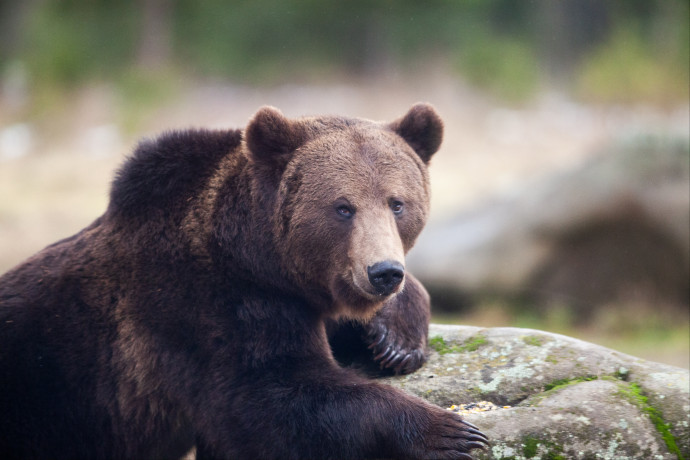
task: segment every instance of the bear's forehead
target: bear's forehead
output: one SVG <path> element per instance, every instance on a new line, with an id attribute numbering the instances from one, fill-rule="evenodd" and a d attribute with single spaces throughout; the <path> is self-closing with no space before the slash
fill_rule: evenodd
<path id="1" fill-rule="evenodd" d="M 412 149 L 394 133 L 379 127 L 370 129 L 357 126 L 352 128 L 339 130 L 317 138 L 301 147 L 299 154 L 294 165 L 309 193 L 316 193 L 326 195 L 340 195 L 356 191 L 360 194 L 368 191 L 375 195 L 399 195 L 424 194 L 427 190 L 425 168 Z M 328 185 L 324 191 L 324 184 Z"/>
<path id="2" fill-rule="evenodd" d="M 369 166 L 374 166 L 378 164 L 386 164 L 392 161 L 400 163 L 415 162 L 414 154 L 411 148 L 398 136 L 391 131 L 372 123 L 360 123 L 352 126 L 329 130 L 316 137 L 301 148 L 305 153 L 314 159 L 326 163 L 363 163 Z"/>

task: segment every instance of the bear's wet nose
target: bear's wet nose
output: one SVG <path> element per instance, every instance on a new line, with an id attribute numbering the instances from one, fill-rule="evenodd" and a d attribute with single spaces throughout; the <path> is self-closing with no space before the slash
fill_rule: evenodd
<path id="1" fill-rule="evenodd" d="M 367 268 L 368 275 L 370 283 L 375 289 L 378 294 L 383 296 L 391 294 L 398 286 L 404 278 L 404 269 L 403 265 L 395 261 L 382 261 L 384 262 L 379 262 Z"/>

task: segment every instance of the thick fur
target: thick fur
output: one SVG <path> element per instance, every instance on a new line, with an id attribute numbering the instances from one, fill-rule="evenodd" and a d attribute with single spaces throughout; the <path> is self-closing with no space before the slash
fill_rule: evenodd
<path id="1" fill-rule="evenodd" d="M 373 257 L 401 257 L 411 247 L 426 218 L 428 203 L 427 163 L 440 144 L 441 121 L 431 107 L 419 104 L 400 120 L 389 124 L 333 117 L 288 120 L 272 107 L 260 110 L 245 131 L 175 131 L 142 143 L 117 174 L 106 213 L 78 234 L 50 246 L 0 278 L 0 456 L 4 459 L 103 459 L 180 458 L 196 444 L 198 458 L 268 459 L 341 458 L 471 458 L 466 453 L 485 442 L 484 436 L 455 415 L 395 389 L 368 380 L 334 360 L 328 339 L 344 365 L 360 360 L 391 373 L 410 373 L 423 364 L 429 315 L 429 298 L 421 284 L 408 274 L 396 291 L 385 297 L 372 293 L 363 273 Z M 342 217 L 344 199 L 355 218 Z"/>

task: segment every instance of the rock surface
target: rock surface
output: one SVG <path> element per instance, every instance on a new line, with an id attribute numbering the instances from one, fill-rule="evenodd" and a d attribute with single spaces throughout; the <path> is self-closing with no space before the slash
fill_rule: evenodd
<path id="1" fill-rule="evenodd" d="M 465 415 L 466 419 L 479 427 L 492 441 L 492 447 L 486 452 L 475 451 L 476 459 L 621 459 L 690 459 L 690 378 L 687 370 L 643 360 L 596 345 L 560 335 L 529 329 L 431 325 L 429 362 L 422 368 L 409 376 L 388 378 L 386 382 L 443 407 L 480 401 L 491 401 L 502 409 Z"/>

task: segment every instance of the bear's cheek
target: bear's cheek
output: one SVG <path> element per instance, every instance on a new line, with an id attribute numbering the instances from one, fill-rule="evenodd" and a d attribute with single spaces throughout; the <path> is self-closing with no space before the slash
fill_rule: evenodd
<path id="1" fill-rule="evenodd" d="M 287 238 L 282 247 L 277 247 L 286 251 L 284 257 L 293 272 L 299 273 L 302 281 L 311 287 L 320 286 L 330 290 L 334 279 L 340 275 L 347 264 L 348 240 L 347 230 L 329 222 L 320 215 L 315 218 L 293 218 Z"/>
<path id="2" fill-rule="evenodd" d="M 411 209 L 407 212 L 405 216 L 397 221 L 398 227 L 398 231 L 404 250 L 405 255 L 414 245 L 425 224 L 427 211 L 425 208 L 418 206 L 410 207 Z"/>

